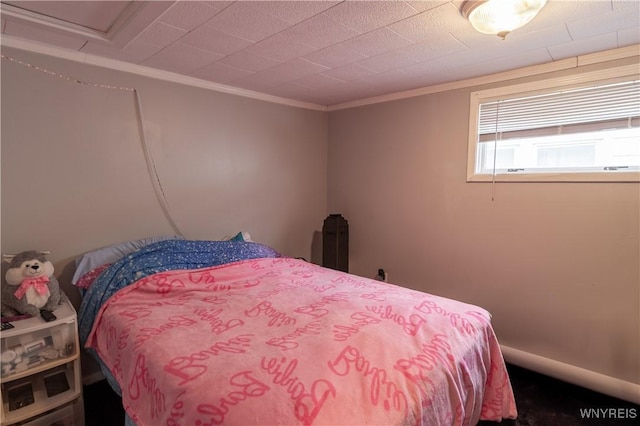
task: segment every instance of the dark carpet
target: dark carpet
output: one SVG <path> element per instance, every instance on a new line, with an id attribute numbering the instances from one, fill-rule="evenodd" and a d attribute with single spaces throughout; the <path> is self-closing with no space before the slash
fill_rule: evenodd
<path id="1" fill-rule="evenodd" d="M 507 365 L 513 387 L 519 416 L 516 420 L 505 419 L 501 423 L 485 421 L 481 421 L 478 426 L 606 426 L 631 426 L 640 424 L 640 407 L 635 404 L 598 393 L 511 365 Z M 84 395 L 86 426 L 124 426 L 124 412 L 119 398 L 104 380 L 84 387 Z"/>
<path id="2" fill-rule="evenodd" d="M 635 426 L 640 424 L 640 406 L 632 403 L 608 396 L 512 365 L 507 364 L 508 369 L 518 410 L 518 416 L 516 420 L 506 419 L 500 423 L 487 421 L 478 422 L 479 426 L 608 426 Z"/>

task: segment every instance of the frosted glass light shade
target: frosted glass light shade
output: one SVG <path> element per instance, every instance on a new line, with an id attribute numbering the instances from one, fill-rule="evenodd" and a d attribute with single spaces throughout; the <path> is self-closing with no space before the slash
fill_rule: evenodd
<path id="1" fill-rule="evenodd" d="M 463 14 L 477 31 L 487 34 L 495 34 L 503 38 L 510 32 L 525 25 L 533 19 L 547 2 L 547 0 L 483 0 L 477 1 L 469 0 L 464 3 L 462 11 Z"/>

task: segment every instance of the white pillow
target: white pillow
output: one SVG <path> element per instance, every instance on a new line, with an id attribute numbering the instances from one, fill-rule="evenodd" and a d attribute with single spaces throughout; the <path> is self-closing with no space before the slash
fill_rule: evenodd
<path id="1" fill-rule="evenodd" d="M 85 253 L 76 259 L 76 269 L 71 282 L 75 286 L 79 279 L 88 272 L 104 264 L 113 263 L 123 257 L 137 250 L 150 244 L 169 239 L 183 239 L 183 237 L 175 236 L 156 236 L 143 239 L 118 243 L 104 247 Z"/>

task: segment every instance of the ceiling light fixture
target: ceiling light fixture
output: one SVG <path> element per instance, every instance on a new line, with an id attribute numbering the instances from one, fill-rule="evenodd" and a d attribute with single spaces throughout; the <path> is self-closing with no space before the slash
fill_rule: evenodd
<path id="1" fill-rule="evenodd" d="M 497 35 L 503 39 L 512 31 L 523 26 L 532 20 L 545 5 L 548 0 L 466 0 L 462 8 L 462 13 L 470 22 L 475 29 L 480 32 L 486 34 L 493 34 Z"/>

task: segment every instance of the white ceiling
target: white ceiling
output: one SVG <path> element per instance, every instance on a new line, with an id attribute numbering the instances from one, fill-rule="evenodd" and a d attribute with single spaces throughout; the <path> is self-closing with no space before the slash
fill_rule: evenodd
<path id="1" fill-rule="evenodd" d="M 476 32 L 461 14 L 462 0 L 394 1 L 2 1 L 2 35 L 167 71 L 230 86 L 309 103 L 331 106 L 366 98 L 485 75 L 640 43 L 640 0 L 551 0 L 532 22 L 508 35 L 506 40 Z"/>

